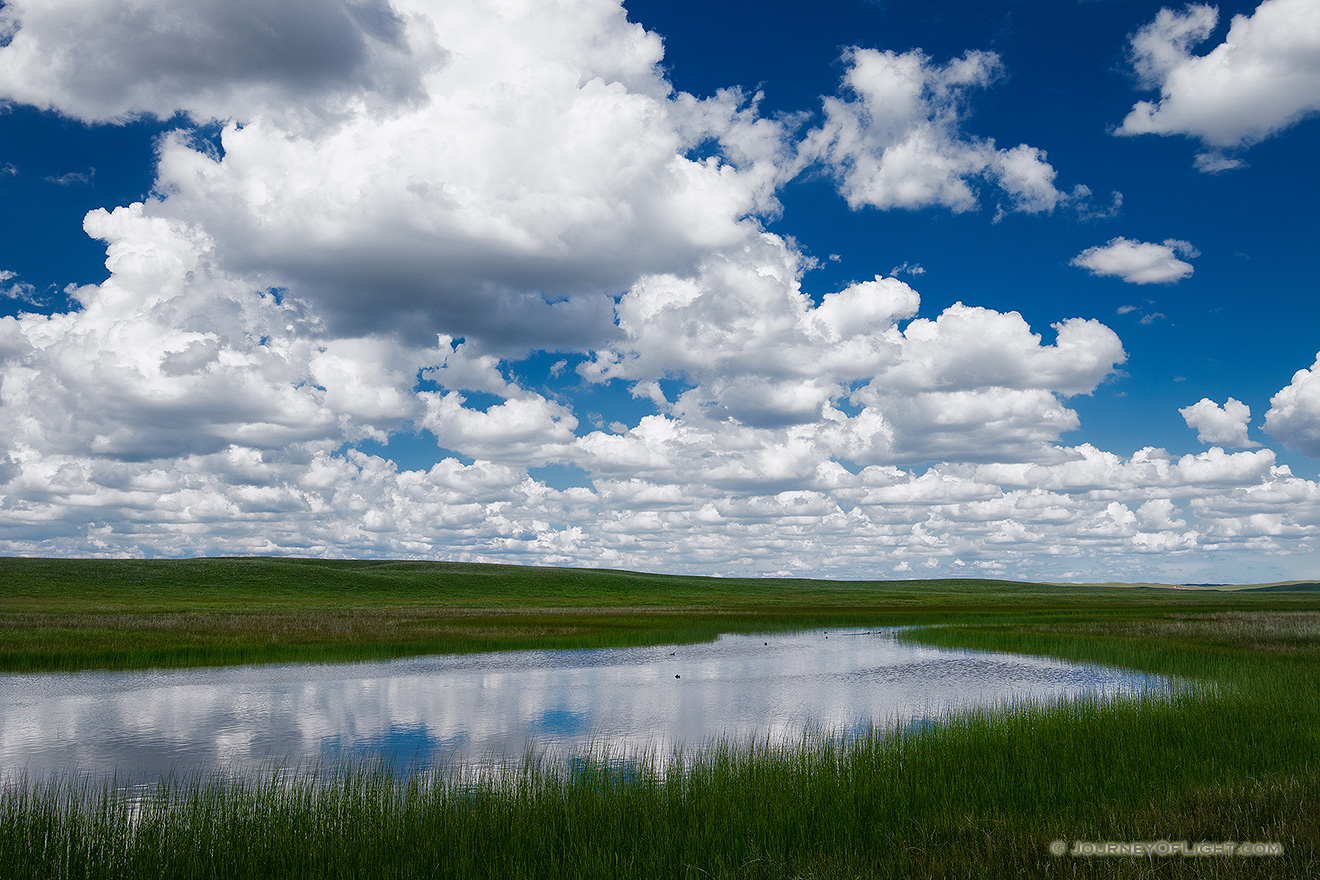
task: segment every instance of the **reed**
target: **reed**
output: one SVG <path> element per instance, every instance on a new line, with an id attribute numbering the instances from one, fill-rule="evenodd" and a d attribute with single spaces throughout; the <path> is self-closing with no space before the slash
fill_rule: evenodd
<path id="1" fill-rule="evenodd" d="M 474 780 L 435 771 L 398 776 L 381 767 L 343 765 L 294 774 L 166 780 L 130 797 L 108 780 L 98 785 L 76 777 L 11 782 L 0 795 L 0 859 L 14 877 L 601 877 L 990 876 L 1070 874 L 1205 876 L 1207 866 L 1223 876 L 1304 876 L 1315 860 L 1314 781 L 1277 774 L 1288 762 L 1270 746 L 1236 771 L 1247 771 L 1235 786 L 1222 783 L 1223 768 L 1211 761 L 1187 762 L 1183 751 L 1188 707 L 1150 699 L 1029 708 L 998 718 L 982 714 L 948 718 L 938 727 L 852 738 L 820 737 L 789 746 L 716 744 L 671 758 L 663 772 L 644 760 L 626 767 L 605 760 L 569 766 L 533 756 L 515 769 Z M 1271 859 L 1198 861 L 1194 871 L 1174 861 L 1107 861 L 1103 866 L 1049 855 L 1049 840 L 1262 839 L 1283 841 L 1285 854 Z M 1204 731 L 1240 746 L 1231 717 Z M 1189 713 L 1199 722 L 1221 717 L 1195 701 Z"/>

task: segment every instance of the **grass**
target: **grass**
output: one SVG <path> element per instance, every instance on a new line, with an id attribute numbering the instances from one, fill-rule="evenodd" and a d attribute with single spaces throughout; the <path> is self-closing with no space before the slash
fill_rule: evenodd
<path id="1" fill-rule="evenodd" d="M 1028 584 L 982 580 L 847 582 L 776 579 L 696 578 L 614 571 L 439 563 L 248 558 L 176 560 L 65 560 L 0 558 L 0 672 L 370 660 L 429 654 L 533 648 L 583 648 L 705 641 L 722 632 L 754 632 L 837 626 L 947 624 L 971 619 L 1029 624 L 1153 619 L 1171 613 L 1282 612 L 1320 608 L 1320 594 L 1303 592 L 1218 592 Z"/>
<path id="2" fill-rule="evenodd" d="M 224 655 L 203 639 L 225 634 L 239 655 L 266 633 L 254 619 L 275 610 L 291 616 L 272 631 L 305 647 L 356 638 L 359 650 L 381 650 L 380 631 L 351 618 L 413 619 L 418 638 L 396 638 L 387 650 L 513 640 L 634 639 L 839 617 L 872 623 L 943 624 L 911 631 L 903 637 L 930 644 L 1021 651 L 1187 677 L 1196 685 L 1181 695 L 1076 702 L 952 716 L 935 726 L 843 739 L 823 735 L 786 747 L 713 745 L 681 753 L 669 773 L 644 763 L 623 772 L 608 760 L 570 768 L 532 756 L 512 773 L 475 780 L 441 772 L 393 775 L 380 766 L 338 765 L 256 777 L 205 776 L 161 781 L 136 801 L 112 784 L 76 776 L 11 781 L 0 790 L 0 862 L 13 877 L 925 877 L 1299 877 L 1320 875 L 1320 599 L 1314 591 L 1214 592 L 961 582 L 851 584 L 692 580 L 628 574 L 422 566 L 223 560 L 192 563 L 115 563 L 114 577 L 96 575 L 99 564 L 30 563 L 39 575 L 16 587 L 4 565 L 4 606 L 7 640 L 65 638 L 79 626 L 139 636 L 155 625 L 161 650 L 193 647 L 192 660 L 214 662 Z M 1075 858 L 1050 855 L 1050 841 L 1278 841 L 1280 856 Z M 105 655 L 124 666 L 143 658 L 127 642 Z M 61 649 L 64 663 L 90 662 L 75 646 Z M 465 624 L 481 632 L 444 636 L 438 628 Z"/>

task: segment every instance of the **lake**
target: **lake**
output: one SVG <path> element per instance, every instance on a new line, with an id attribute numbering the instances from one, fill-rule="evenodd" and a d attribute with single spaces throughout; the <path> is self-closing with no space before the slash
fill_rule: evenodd
<path id="1" fill-rule="evenodd" d="M 1164 679 L 1131 672 L 1032 657 L 928 648 L 897 641 L 893 631 L 829 630 L 787 634 L 725 635 L 710 643 L 636 648 L 446 655 L 367 663 L 233 667 L 204 669 L 0 675 L 0 777 L 26 771 L 30 779 L 57 771 L 117 772 L 141 783 L 171 772 L 254 770 L 278 762 L 352 758 L 382 759 L 396 767 L 465 764 L 522 756 L 530 744 L 569 758 L 603 744 L 615 756 L 651 748 L 663 757 L 673 746 L 696 747 L 716 737 L 790 742 L 809 730 L 849 733 L 936 721 L 946 713 L 1027 701 L 1061 701 L 1089 695 L 1109 696 L 1168 688 Z"/>

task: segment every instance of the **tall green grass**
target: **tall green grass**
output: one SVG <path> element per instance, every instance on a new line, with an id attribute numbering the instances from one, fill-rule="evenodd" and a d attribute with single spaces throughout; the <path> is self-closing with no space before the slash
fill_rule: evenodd
<path id="1" fill-rule="evenodd" d="M 400 776 L 383 767 L 342 765 L 294 774 L 166 780 L 131 798 L 111 783 L 70 776 L 7 785 L 0 794 L 0 860 L 15 877 L 554 877 L 1039 876 L 1075 874 L 1205 876 L 1206 863 L 1136 860 L 1100 865 L 1050 855 L 1050 840 L 1282 840 L 1285 855 L 1266 860 L 1221 859 L 1210 867 L 1226 876 L 1297 876 L 1315 862 L 1314 779 L 1294 779 L 1284 736 L 1257 740 L 1233 785 L 1224 786 L 1222 768 L 1211 753 L 1191 759 L 1186 747 L 1208 735 L 1227 749 L 1243 747 L 1241 719 L 1222 714 L 1211 697 L 1195 696 L 1180 702 L 1160 698 L 1029 707 L 1002 717 L 982 712 L 944 718 L 941 725 L 854 737 L 819 736 L 786 746 L 716 743 L 660 763 L 643 759 L 624 770 L 608 760 L 569 765 L 535 756 L 501 774 L 474 778 L 441 771 Z M 1188 792 L 1201 799 L 1196 813 L 1179 812 Z"/>

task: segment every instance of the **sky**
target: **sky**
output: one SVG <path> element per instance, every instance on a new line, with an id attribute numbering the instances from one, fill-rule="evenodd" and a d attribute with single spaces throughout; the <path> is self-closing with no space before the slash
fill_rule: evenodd
<path id="1" fill-rule="evenodd" d="M 279 555 L 442 559 L 710 574 L 861 578 L 972 577 L 1101 582 L 1241 583 L 1316 578 L 1320 520 L 1320 355 L 1315 258 L 1320 249 L 1320 2 L 1296 0 L 1169 6 L 1142 0 L 838 0 L 816 3 L 577 0 L 13 0 L 0 6 L 0 555 L 67 556 Z"/>

